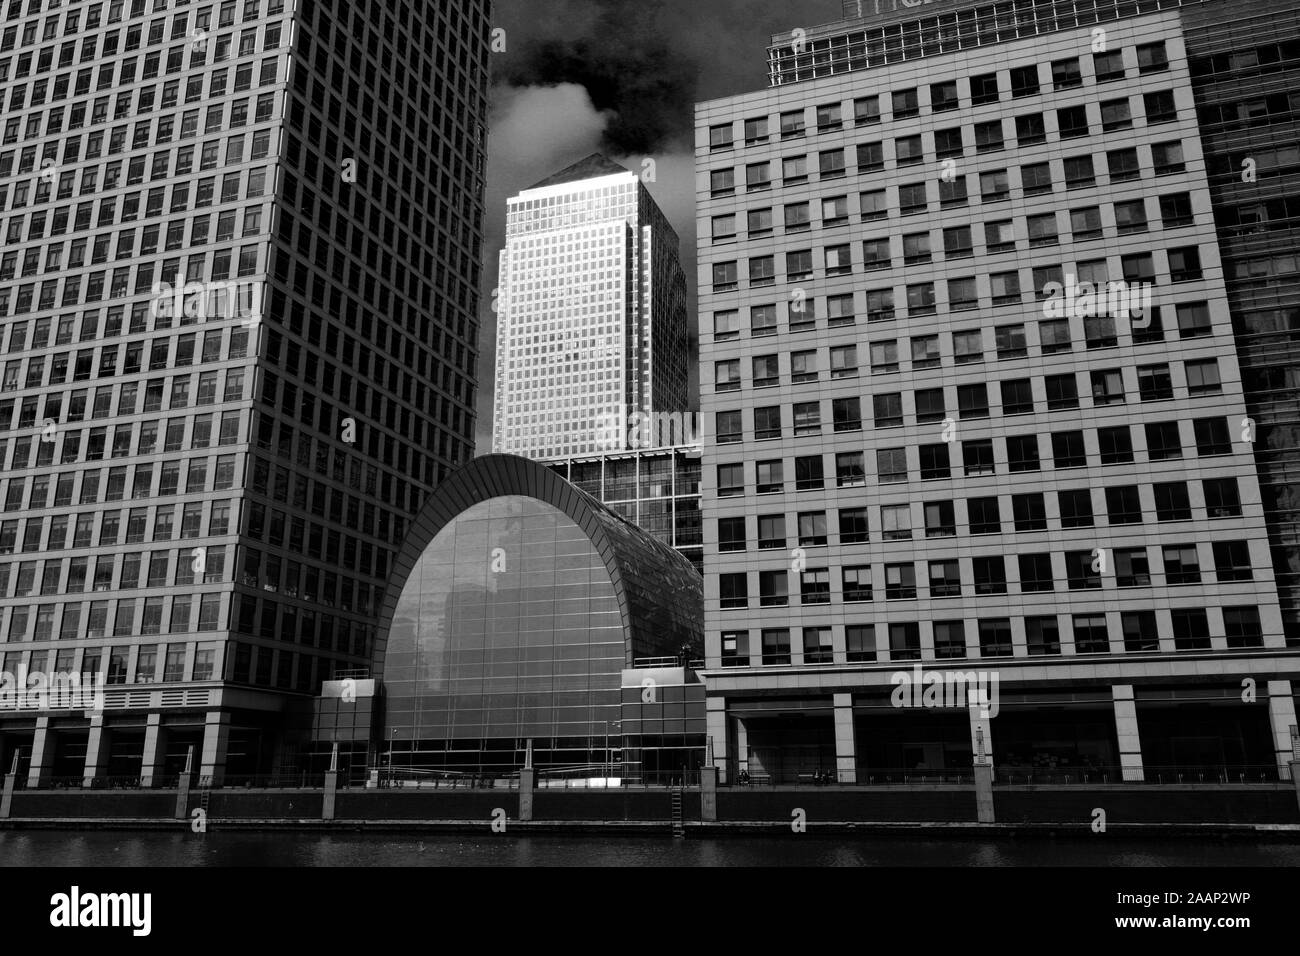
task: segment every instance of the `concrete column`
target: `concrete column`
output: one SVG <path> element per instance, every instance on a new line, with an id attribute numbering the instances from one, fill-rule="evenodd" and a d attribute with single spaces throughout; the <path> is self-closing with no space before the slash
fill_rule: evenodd
<path id="1" fill-rule="evenodd" d="M 532 768 L 525 768 L 520 771 L 519 807 L 519 820 L 524 821 L 531 821 L 533 817 L 533 802 L 536 783 L 536 770 Z"/>
<path id="2" fill-rule="evenodd" d="M 977 820 L 981 823 L 992 823 L 996 822 L 993 797 L 993 767 L 991 763 L 977 762 L 973 768 L 977 807 Z"/>
<path id="3" fill-rule="evenodd" d="M 1136 711 L 1134 689 L 1132 685 L 1112 685 L 1112 693 L 1121 768 L 1122 779 L 1127 782 L 1142 782 L 1144 778 L 1144 771 L 1140 737 Z"/>
<path id="4" fill-rule="evenodd" d="M 159 775 L 163 757 L 163 751 L 161 745 L 161 713 L 152 712 L 147 715 L 146 722 L 146 731 L 142 755 L 141 774 L 141 787 L 145 789 L 154 787 L 155 777 Z"/>
<path id="5" fill-rule="evenodd" d="M 726 699 L 722 697 L 706 697 L 706 747 L 712 747 L 712 765 L 718 768 L 720 782 L 727 782 L 728 737 L 727 732 Z M 706 764 L 709 758 L 706 752 Z"/>
<path id="6" fill-rule="evenodd" d="M 991 767 L 993 762 L 993 742 L 991 732 L 991 713 L 988 700 L 967 705 L 970 728 L 973 764 L 985 763 Z"/>
<path id="7" fill-rule="evenodd" d="M 1300 760 L 1300 754 L 1295 751 L 1291 730 L 1297 726 L 1297 718 L 1290 680 L 1267 681 L 1270 722 L 1277 767 L 1279 771 L 1280 778 L 1285 780 L 1290 773 L 1291 761 Z"/>
<path id="8" fill-rule="evenodd" d="M 229 713 L 214 710 L 206 713 L 204 740 L 199 772 L 201 778 L 207 778 L 207 785 L 214 787 L 221 785 L 224 775 L 231 717 Z"/>
<path id="9" fill-rule="evenodd" d="M 836 770 L 838 783 L 847 784 L 856 784 L 856 756 L 855 733 L 852 702 L 852 695 L 848 693 L 837 693 L 833 695 Z"/>
<path id="10" fill-rule="evenodd" d="M 38 789 L 49 782 L 52 767 L 55 735 L 49 728 L 50 718 L 44 715 L 37 718 L 34 734 L 27 783 L 28 789 Z"/>
<path id="11" fill-rule="evenodd" d="M 706 766 L 701 769 L 701 818 L 703 822 L 717 822 L 717 784 L 718 772 L 715 766 Z"/>
<path id="12" fill-rule="evenodd" d="M 102 712 L 91 715 L 86 757 L 83 774 L 83 787 L 91 787 L 95 778 L 105 775 L 107 769 L 109 734 L 103 727 L 104 719 Z"/>
<path id="13" fill-rule="evenodd" d="M 735 737 L 735 744 L 738 761 L 738 770 L 749 771 L 749 753 L 747 728 L 744 719 L 738 718 L 734 721 Z"/>

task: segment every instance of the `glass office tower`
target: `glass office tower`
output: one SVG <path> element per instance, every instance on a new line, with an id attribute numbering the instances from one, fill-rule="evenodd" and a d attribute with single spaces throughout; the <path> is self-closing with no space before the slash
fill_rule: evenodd
<path id="1" fill-rule="evenodd" d="M 520 193 L 509 201 L 506 242 L 500 257 L 493 450 L 542 460 L 639 447 L 656 447 L 683 442 L 682 415 L 687 407 L 688 339 L 685 278 L 678 260 L 678 238 L 638 176 L 600 155 L 592 155 Z M 642 432 L 653 437 L 638 445 Z"/>
<path id="2" fill-rule="evenodd" d="M 1291 166 L 1277 132 L 1295 127 L 1277 99 L 1294 69 L 1293 16 L 1279 5 L 1013 2 L 912 5 L 853 3 L 854 19 L 773 38 L 769 89 L 697 106 L 708 707 L 713 749 L 723 774 L 788 776 L 833 767 L 842 779 L 967 768 L 981 750 L 997 767 L 1091 769 L 1130 781 L 1175 768 L 1226 774 L 1286 775 L 1295 715 L 1296 641 L 1288 621 L 1292 396 L 1288 317 L 1296 289 L 1283 192 Z M 992 707 L 893 693 L 926 678 L 968 674 L 998 691 Z M 1245 143 L 1263 171 L 1255 184 L 1242 179 Z M 1268 67 L 1242 87 L 1254 59 Z"/>
<path id="3" fill-rule="evenodd" d="M 4 364 L 0 400 L 0 657 L 5 671 L 104 673 L 108 686 L 102 713 L 0 710 L 0 764 L 18 752 L 29 783 L 137 775 L 147 785 L 180 769 L 189 752 L 205 780 L 266 771 L 294 760 L 278 732 L 289 701 L 308 698 L 333 671 L 368 667 L 386 577 L 407 525 L 442 476 L 472 454 L 488 31 L 486 1 L 349 3 L 342 0 L 73 0 L 4 0 L 0 44 L 3 141 L 0 145 L 0 330 Z"/>

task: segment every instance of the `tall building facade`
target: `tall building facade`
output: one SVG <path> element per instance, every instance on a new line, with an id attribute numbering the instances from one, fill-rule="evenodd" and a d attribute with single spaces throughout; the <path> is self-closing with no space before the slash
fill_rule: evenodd
<path id="1" fill-rule="evenodd" d="M 368 668 L 390 563 L 411 519 L 443 474 L 472 455 L 488 34 L 487 0 L 424 4 L 394 0 L 358 5 L 335 0 L 222 0 L 215 2 L 6 0 L 0 36 L 0 90 L 5 116 L 0 156 L 0 316 L 4 365 L 0 418 L 4 513 L 0 517 L 0 658 L 5 672 L 106 673 L 105 707 L 90 715 L 0 704 L 0 763 L 17 753 L 30 783 L 127 775 L 152 783 L 191 764 L 207 780 L 264 772 L 293 757 L 283 716 L 336 671 Z"/>
<path id="2" fill-rule="evenodd" d="M 688 337 L 685 278 L 678 259 L 678 238 L 639 176 L 600 155 L 593 155 L 538 183 L 509 200 L 506 240 L 500 259 L 493 450 L 541 460 L 681 442 L 687 402 Z"/>
<path id="3" fill-rule="evenodd" d="M 1284 618 L 1269 533 L 1285 552 L 1290 524 L 1260 489 L 1285 484 L 1286 439 L 1258 448 L 1266 429 L 1281 437 L 1291 413 L 1283 390 L 1261 411 L 1263 374 L 1288 379 L 1285 335 L 1273 321 L 1295 285 L 1244 279 L 1221 225 L 1228 205 L 1245 202 L 1225 167 L 1238 154 L 1197 127 L 1217 101 L 1240 123 L 1261 115 L 1241 86 L 1192 76 L 1194 24 L 1223 23 L 1229 4 L 1049 3 L 895 5 L 863 1 L 846 6 L 853 20 L 773 38 L 769 89 L 697 106 L 706 645 L 709 733 L 721 773 L 784 776 L 834 769 L 845 782 L 900 771 L 962 769 L 981 756 L 1003 767 L 1093 768 L 1130 781 L 1174 767 L 1231 775 L 1287 773 L 1300 662 Z M 1275 64 L 1280 48 L 1261 10 L 1250 34 Z M 1268 234 L 1277 258 L 1286 235 L 1281 195 Z M 1268 298 L 1250 318 L 1239 312 L 1250 280 Z M 965 682 L 985 692 L 981 702 L 950 692 Z M 1282 75 L 1266 79 L 1276 99 Z"/>

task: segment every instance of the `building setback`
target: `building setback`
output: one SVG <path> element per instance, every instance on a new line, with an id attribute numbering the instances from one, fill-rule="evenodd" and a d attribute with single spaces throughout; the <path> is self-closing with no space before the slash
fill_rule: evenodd
<path id="1" fill-rule="evenodd" d="M 385 582 L 408 525 L 440 478 L 472 455 L 488 28 L 485 0 L 444 3 L 248 0 L 196 3 L 165 11 L 144 0 L 57 3 L 7 0 L 0 36 L 0 90 L 5 116 L 0 156 L 0 317 L 4 365 L 0 405 L 0 659 L 3 671 L 106 673 L 105 707 L 99 712 L 0 709 L 0 761 L 7 770 L 16 752 L 30 783 L 138 775 L 147 786 L 191 764 L 206 781 L 268 772 L 295 760 L 283 734 L 285 716 L 333 674 L 369 666 Z"/>
<path id="2" fill-rule="evenodd" d="M 506 242 L 500 257 L 493 450 L 543 460 L 587 454 L 682 443 L 687 405 L 688 334 L 685 278 L 678 260 L 678 238 L 638 176 L 603 156 L 594 154 L 527 189 L 509 201 Z"/>
<path id="3" fill-rule="evenodd" d="M 1294 520 L 1285 508 L 1295 360 L 1279 331 L 1294 319 L 1294 257 L 1285 261 L 1285 155 L 1268 153 L 1258 187 L 1237 184 L 1241 143 L 1265 147 L 1265 114 L 1295 77 L 1294 16 L 1239 4 L 1095 4 L 1011 3 L 853 4 L 855 19 L 773 38 L 769 89 L 696 107 L 707 689 L 712 750 L 724 779 L 836 771 L 842 781 L 967 768 L 981 753 L 1001 768 L 1092 768 L 1130 781 L 1180 768 L 1227 775 L 1288 773 L 1298 645 L 1290 620 Z M 1237 39 L 1209 41 L 1210 24 L 1238 23 L 1271 71 L 1248 93 Z M 930 671 L 968 675 L 994 699 L 968 708 L 961 696 L 922 695 Z M 1256 238 L 1238 239 L 1229 212 L 1236 209 Z"/>

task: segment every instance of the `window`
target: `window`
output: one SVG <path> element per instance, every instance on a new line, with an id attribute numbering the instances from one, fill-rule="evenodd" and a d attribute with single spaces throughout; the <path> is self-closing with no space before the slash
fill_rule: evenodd
<path id="1" fill-rule="evenodd" d="M 1162 548 L 1162 558 L 1167 584 L 1197 584 L 1201 582 L 1199 555 L 1195 545 L 1169 545 Z"/>
<path id="2" fill-rule="evenodd" d="M 969 499 L 967 503 L 970 534 L 989 534 L 1000 533 L 1001 529 L 1000 516 L 998 500 L 996 496 Z"/>
<path id="3" fill-rule="evenodd" d="M 1243 514 L 1236 477 L 1229 477 L 1220 479 L 1207 479 L 1202 482 L 1208 518 L 1238 517 Z"/>
<path id="4" fill-rule="evenodd" d="M 732 123 L 710 127 L 709 133 L 710 147 L 711 151 L 732 149 L 734 142 L 734 128 Z"/>
<path id="5" fill-rule="evenodd" d="M 786 606 L 788 602 L 788 576 L 785 569 L 777 570 L 760 571 L 759 575 L 760 583 L 760 606 L 764 607 L 779 606 Z"/>
<path id="6" fill-rule="evenodd" d="M 1198 247 L 1191 246 L 1168 250 L 1168 259 L 1171 282 L 1179 282 L 1196 280 L 1202 278 L 1202 271 Z"/>
<path id="7" fill-rule="evenodd" d="M 887 600 L 915 599 L 917 595 L 914 563 L 885 564 L 885 595 Z"/>
<path id="8" fill-rule="evenodd" d="M 791 661 L 789 629 L 765 629 L 761 630 L 762 654 L 762 665 L 769 666 L 789 665 Z"/>
<path id="9" fill-rule="evenodd" d="M 1091 155 L 1068 157 L 1064 158 L 1064 176 L 1067 189 L 1075 189 L 1093 186 L 1096 180 L 1093 160 Z M 1098 229 L 1101 224 L 1098 220 Z"/>
<path id="10" fill-rule="evenodd" d="M 906 448 L 899 448 L 877 449 L 877 475 L 880 483 L 900 483 L 908 481 L 908 472 Z"/>
<path id="11" fill-rule="evenodd" d="M 873 409 L 875 428 L 895 427 L 903 425 L 902 397 L 900 393 L 878 393 L 873 396 Z"/>
<path id="12" fill-rule="evenodd" d="M 836 454 L 836 467 L 837 487 L 853 487 L 865 485 L 865 473 L 864 456 L 862 452 L 845 452 Z"/>
<path id="13" fill-rule="evenodd" d="M 743 464 L 719 464 L 717 470 L 718 497 L 725 497 L 743 495 L 745 487 L 744 468 Z"/>
<path id="14" fill-rule="evenodd" d="M 1094 71 L 1097 82 L 1105 82 L 1125 77 L 1125 72 L 1122 51 L 1117 50 L 1093 54 Z"/>
<path id="15" fill-rule="evenodd" d="M 1009 470 L 1013 472 L 1036 471 L 1040 468 L 1038 444 L 1036 435 L 1011 436 L 1006 440 L 1009 463 Z"/>
<path id="16" fill-rule="evenodd" d="M 937 310 L 934 284 L 930 282 L 908 285 L 906 290 L 909 316 L 935 314 Z"/>
<path id="17" fill-rule="evenodd" d="M 1100 237 L 1102 233 L 1102 224 L 1099 207 L 1083 207 L 1071 210 L 1071 230 L 1074 240 L 1079 241 Z"/>
<path id="18" fill-rule="evenodd" d="M 1181 141 L 1161 143 L 1152 145 L 1152 158 L 1154 170 L 1157 176 L 1181 172 L 1185 169 L 1185 165 Z"/>
<path id="19" fill-rule="evenodd" d="M 898 119 L 919 115 L 919 100 L 916 88 L 893 92 L 891 97 L 893 118 Z"/>
<path id="20" fill-rule="evenodd" d="M 1028 235 L 1030 247 L 1037 247 L 1059 244 L 1057 222 L 1055 212 L 1027 216 Z"/>
<path id="21" fill-rule="evenodd" d="M 1168 61 L 1164 41 L 1141 45 L 1136 47 L 1139 73 L 1144 74 L 1163 71 L 1168 69 Z"/>
<path id="22" fill-rule="evenodd" d="M 859 397 L 841 399 L 833 399 L 832 404 L 834 431 L 839 432 L 861 430 L 861 403 Z"/>
<path id="23" fill-rule="evenodd" d="M 1160 123 L 1175 121 L 1177 117 L 1177 108 L 1172 90 L 1143 93 L 1144 112 L 1148 126 Z"/>
<path id="24" fill-rule="evenodd" d="M 958 385 L 958 405 L 960 418 L 964 419 L 987 418 L 989 414 L 989 406 L 986 387 L 982 382 L 977 384 L 963 385 Z"/>
<path id="25" fill-rule="evenodd" d="M 1084 489 L 1077 490 L 1066 490 L 1058 492 L 1058 502 L 1062 528 L 1094 527 L 1094 517 L 1090 490 Z"/>
<path id="26" fill-rule="evenodd" d="M 1141 401 L 1159 401 L 1173 398 L 1173 390 L 1169 367 L 1166 363 L 1138 367 L 1139 396 Z"/>
<path id="27" fill-rule="evenodd" d="M 1131 463 L 1134 459 L 1132 440 L 1128 426 L 1115 426 L 1098 429 L 1098 437 L 1101 463 L 1106 464 Z"/>
<path id="28" fill-rule="evenodd" d="M 961 156 L 964 150 L 963 136 L 961 127 L 948 128 L 935 131 L 935 147 L 936 157 L 940 159 Z"/>
<path id="29" fill-rule="evenodd" d="M 819 376 L 816 350 L 804 350 L 791 353 L 791 363 L 792 381 L 797 384 L 805 382 L 816 381 Z"/>
<path id="30" fill-rule="evenodd" d="M 1185 370 L 1189 395 L 1195 395 L 1213 393 L 1218 393 L 1222 391 L 1220 376 L 1216 358 L 1201 361 L 1185 361 Z"/>
<path id="31" fill-rule="evenodd" d="M 1031 379 L 1013 379 L 1000 382 L 1002 410 L 1004 415 L 1013 415 L 1030 413 L 1034 412 L 1034 402 L 1032 384 Z"/>
<path id="32" fill-rule="evenodd" d="M 795 457 L 795 474 L 796 490 L 821 490 L 824 486 L 823 460 L 821 455 Z"/>
<path id="33" fill-rule="evenodd" d="M 970 226 L 963 225 L 943 229 L 943 241 L 945 258 L 949 259 L 969 257 L 973 255 L 973 241 Z"/>
<path id="34" fill-rule="evenodd" d="M 940 388 L 917 390 L 914 394 L 917 421 L 921 423 L 940 421 L 946 417 L 944 390 Z"/>
<path id="35" fill-rule="evenodd" d="M 881 506 L 882 536 L 883 540 L 910 540 L 912 536 L 911 529 L 911 514 L 909 505 L 891 505 L 889 506 Z"/>
<path id="36" fill-rule="evenodd" d="M 968 198 L 967 176 L 963 175 L 958 175 L 950 179 L 942 177 L 939 182 L 939 194 L 941 207 L 948 207 L 967 204 Z"/>
<path id="37" fill-rule="evenodd" d="M 980 173 L 981 197 L 982 202 L 988 203 L 1008 199 L 1010 190 L 1007 170 L 1003 169 Z"/>
<path id="38" fill-rule="evenodd" d="M 1038 66 L 1035 64 L 1011 69 L 1010 74 L 1010 85 L 1013 98 L 1035 95 L 1039 90 Z"/>
<path id="39" fill-rule="evenodd" d="M 976 282 L 974 277 L 948 279 L 948 303 L 950 311 L 970 310 L 978 307 L 978 302 Z"/>
<path id="40" fill-rule="evenodd" d="M 979 619 L 978 624 L 978 634 L 981 656 L 986 658 L 993 657 L 1011 656 L 1013 652 L 1010 620 L 1005 618 L 996 619 Z"/>
<path id="41" fill-rule="evenodd" d="M 998 101 L 999 96 L 998 73 L 987 73 L 973 76 L 969 78 L 971 93 L 972 105 L 979 105 Z"/>
<path id="42" fill-rule="evenodd" d="M 871 365 L 873 374 L 884 374 L 897 372 L 899 368 L 898 349 L 896 339 L 886 341 L 870 343 L 871 357 Z M 852 374 L 856 375 L 856 346 L 846 346 L 840 348 L 852 350 L 853 356 L 853 370 Z"/>
<path id="43" fill-rule="evenodd" d="M 1206 610 L 1201 608 L 1184 608 L 1182 609 L 1172 609 L 1170 613 L 1175 646 L 1175 650 L 1207 650 L 1212 647 Z"/>
<path id="44" fill-rule="evenodd" d="M 878 95 L 856 98 L 854 104 L 855 125 L 866 125 L 880 122 L 881 118 L 880 104 Z"/>
<path id="45" fill-rule="evenodd" d="M 1133 549 L 1115 549 L 1114 554 L 1114 563 L 1117 587 L 1145 587 L 1151 584 L 1150 568 L 1146 548 L 1135 548 Z"/>
<path id="46" fill-rule="evenodd" d="M 821 179 L 837 178 L 845 175 L 846 166 L 845 153 L 844 149 L 833 149 L 835 150 L 824 151 L 819 154 L 819 172 Z"/>
<path id="47" fill-rule="evenodd" d="M 752 306 L 750 313 L 750 333 L 752 337 L 758 337 L 776 334 L 777 330 L 777 313 L 775 305 Z"/>
<path id="48" fill-rule="evenodd" d="M 1028 195 L 1050 192 L 1052 188 L 1051 171 L 1050 163 L 1045 162 L 1041 163 L 1028 164 L 1021 167 L 1021 179 L 1023 192 Z"/>
<path id="49" fill-rule="evenodd" d="M 741 412 L 737 411 L 716 412 L 716 424 L 717 442 L 722 443 L 728 443 L 739 442 L 743 440 L 743 435 L 741 419 Z"/>
<path id="50" fill-rule="evenodd" d="M 1216 577 L 1219 582 L 1248 581 L 1254 579 L 1248 541 L 1217 541 L 1212 544 Z"/>
<path id="51" fill-rule="evenodd" d="M 1155 652 L 1159 650 L 1159 636 L 1155 613 L 1151 611 L 1137 611 L 1121 613 L 1121 630 L 1123 637 L 1125 651 L 1131 653 Z"/>
<path id="52" fill-rule="evenodd" d="M 1117 369 L 1094 371 L 1090 373 L 1092 393 L 1094 405 L 1098 406 L 1125 402 L 1125 394 L 1121 372 Z"/>
<path id="53" fill-rule="evenodd" d="M 884 168 L 883 143 L 878 141 L 875 142 L 861 143 L 856 146 L 856 160 L 860 172 L 880 171 Z"/>
<path id="54" fill-rule="evenodd" d="M 847 625 L 845 629 L 846 651 L 846 661 L 850 663 L 863 662 L 874 662 L 876 658 L 875 638 L 874 625 Z"/>
<path id="55" fill-rule="evenodd" d="M 888 210 L 885 190 L 875 190 L 860 193 L 861 216 L 864 221 L 868 221 L 887 218 Z"/>
<path id="56" fill-rule="evenodd" d="M 962 442 L 962 459 L 964 476 L 969 476 L 989 474 L 995 473 L 995 465 L 993 439 L 982 439 L 967 440 Z"/>
<path id="57" fill-rule="evenodd" d="M 956 81 L 948 81 L 930 85 L 930 99 L 932 112 L 939 112 L 959 108 L 959 99 Z"/>
<path id="58" fill-rule="evenodd" d="M 1071 58 L 1055 61 L 1051 64 L 1053 87 L 1056 91 L 1082 86 L 1082 77 L 1078 58 Z"/>
<path id="59" fill-rule="evenodd" d="M 782 113 L 780 119 L 782 140 L 803 137 L 806 129 L 806 118 L 804 110 L 795 110 Z"/>
<path id="60" fill-rule="evenodd" d="M 781 437 L 781 410 L 780 406 L 754 408 L 754 427 L 756 440 L 776 439 Z"/>
<path id="61" fill-rule="evenodd" d="M 1046 130 L 1043 114 L 1037 113 L 1018 116 L 1015 119 L 1017 144 L 1022 147 L 1039 144 L 1047 141 Z"/>
<path id="62" fill-rule="evenodd" d="M 1222 611 L 1227 647 L 1232 648 L 1264 647 L 1262 624 L 1258 608 L 1251 606 L 1244 607 L 1224 607 Z"/>
<path id="63" fill-rule="evenodd" d="M 732 167 L 727 169 L 713 170 L 710 174 L 710 183 L 711 195 L 716 197 L 734 194 L 735 185 L 735 171 Z"/>
<path id="64" fill-rule="evenodd" d="M 851 566 L 842 568 L 842 586 L 843 600 L 847 602 L 864 602 L 873 600 L 873 593 L 870 566 Z"/>
<path id="65" fill-rule="evenodd" d="M 839 508 L 839 535 L 841 544 L 863 543 L 869 541 L 869 535 L 867 509 L 863 508 Z"/>
<path id="66" fill-rule="evenodd" d="M 1110 649 L 1105 615 L 1086 614 L 1072 616 L 1072 629 L 1076 652 L 1080 654 L 1091 653 L 1107 653 Z"/>
<path id="67" fill-rule="evenodd" d="M 721 636 L 721 663 L 723 667 L 749 666 L 749 631 L 733 631 L 731 632 L 723 632 Z"/>
<path id="68" fill-rule="evenodd" d="M 779 460 L 757 461 L 756 468 L 757 479 L 756 488 L 758 494 L 766 494 L 779 493 L 783 491 L 783 462 Z"/>
<path id="69" fill-rule="evenodd" d="M 903 241 L 904 264 L 910 264 L 922 263 L 931 261 L 930 237 L 928 232 L 904 234 Z"/>
<path id="70" fill-rule="evenodd" d="M 1159 460 L 1183 458 L 1178 422 L 1162 422 L 1160 423 L 1148 423 L 1144 426 L 1149 458 L 1154 461 Z"/>
<path id="71" fill-rule="evenodd" d="M 746 186 L 748 192 L 755 192 L 769 189 L 771 185 L 771 162 L 763 162 L 746 165 Z M 768 227 L 770 230 L 770 210 L 767 210 L 769 223 Z"/>
<path id="72" fill-rule="evenodd" d="M 719 552 L 743 551 L 746 549 L 745 517 L 730 517 L 718 519 Z"/>
<path id="73" fill-rule="evenodd" d="M 955 512 L 952 501 L 926 502 L 924 506 L 926 537 L 946 537 L 955 536 L 956 532 Z"/>
<path id="74" fill-rule="evenodd" d="M 808 627 L 803 629 L 803 664 L 825 664 L 833 662 L 831 627 Z"/>
<path id="75" fill-rule="evenodd" d="M 739 364 L 738 359 L 715 362 L 715 391 L 731 391 L 738 390 L 741 386 Z"/>
<path id="76" fill-rule="evenodd" d="M 1108 518 L 1109 524 L 1116 525 L 1134 523 L 1140 523 L 1142 519 L 1142 512 L 1140 496 L 1138 485 L 1130 486 L 1111 486 L 1105 488 Z"/>
<path id="77" fill-rule="evenodd" d="M 912 366 L 914 370 L 937 367 L 941 364 L 938 334 L 930 335 L 911 337 Z"/>
<path id="78" fill-rule="evenodd" d="M 1221 417 L 1208 418 L 1195 420 L 1193 424 L 1198 456 L 1209 456 L 1227 454 L 1231 453 L 1231 437 L 1227 420 Z"/>
<path id="79" fill-rule="evenodd" d="M 1141 199 L 1127 202 L 1115 203 L 1114 207 L 1117 230 L 1121 234 L 1147 231 L 1148 225 L 1145 205 L 1145 201 Z"/>
<path id="80" fill-rule="evenodd" d="M 911 136 L 899 137 L 894 142 L 896 158 L 896 165 L 903 166 L 915 165 L 924 162 L 922 137 L 918 134 Z"/>
<path id="81" fill-rule="evenodd" d="M 898 186 L 899 194 L 899 207 L 901 215 L 910 215 L 920 213 L 926 210 L 928 202 L 926 190 L 926 183 L 917 183 Z"/>
<path id="82" fill-rule="evenodd" d="M 894 661 L 921 660 L 919 626 L 916 622 L 889 624 L 890 659 Z"/>
<path id="83" fill-rule="evenodd" d="M 1045 504 L 1043 493 L 1027 493 L 1012 496 L 1013 518 L 1016 531 L 1027 531 L 1042 530 L 1047 527 Z"/>
<path id="84" fill-rule="evenodd" d="M 1027 653 L 1031 656 L 1059 655 L 1061 651 L 1059 627 L 1056 616 L 1035 616 L 1025 618 L 1026 631 Z"/>
<path id="85" fill-rule="evenodd" d="M 1189 520 L 1192 516 L 1187 486 L 1185 482 L 1169 482 L 1165 483 L 1156 483 L 1153 487 L 1158 521 Z"/>
<path id="86" fill-rule="evenodd" d="M 1099 560 L 1094 555 L 1092 551 L 1075 551 L 1065 553 L 1065 561 L 1068 586 L 1070 590 L 1091 589 L 1100 589 L 1102 585 L 1099 569 Z"/>
<path id="87" fill-rule="evenodd" d="M 797 156 L 795 157 L 787 157 L 782 160 L 783 180 L 784 184 L 793 184 L 806 181 L 808 176 L 807 156 Z"/>
<path id="88" fill-rule="evenodd" d="M 950 477 L 950 463 L 949 446 L 945 443 L 939 443 L 919 446 L 920 468 L 920 475 L 922 480 L 928 480 L 945 479 Z"/>
<path id="89" fill-rule="evenodd" d="M 1003 128 L 1001 120 L 994 120 L 975 124 L 975 133 L 976 149 L 978 153 L 1001 151 L 1005 145 Z"/>
<path id="90" fill-rule="evenodd" d="M 716 342 L 739 338 L 739 313 L 735 310 L 714 313 L 714 333 Z"/>
<path id="91" fill-rule="evenodd" d="M 1134 180 L 1140 178 L 1140 167 L 1136 148 L 1127 148 L 1107 152 L 1108 172 L 1112 183 Z"/>
<path id="92" fill-rule="evenodd" d="M 830 597 L 829 571 L 824 568 L 819 569 L 809 569 L 800 573 L 800 598 L 801 604 L 808 605 L 829 603 Z"/>
<path id="93" fill-rule="evenodd" d="M 1058 469 L 1078 467 L 1083 467 L 1087 465 L 1083 431 L 1070 431 L 1053 433 L 1051 437 L 1052 441 L 1054 467 Z"/>
<path id="94" fill-rule="evenodd" d="M 1007 220 L 985 222 L 985 240 L 988 252 L 994 252 L 1007 251 L 1015 248 L 1015 239 L 1012 220 Z M 1018 300 L 1019 294 L 1018 272 L 1011 271 L 995 274 L 1004 278 L 1013 290 L 1003 294 L 1014 295 Z M 994 285 L 995 296 L 999 294 L 997 285 Z"/>
<path id="95" fill-rule="evenodd" d="M 1057 109 L 1057 120 L 1060 139 L 1066 139 L 1087 136 L 1090 132 L 1086 109 L 1083 105 Z"/>
<path id="96" fill-rule="evenodd" d="M 1189 193 L 1175 193 L 1159 197 L 1160 218 L 1164 228 L 1169 229 L 1194 224 L 1194 215 Z"/>
<path id="97" fill-rule="evenodd" d="M 889 239 L 877 239 L 875 240 L 864 240 L 863 245 L 864 269 L 868 271 L 889 268 L 891 263 Z"/>
<path id="98" fill-rule="evenodd" d="M 1050 592 L 1054 590 L 1054 578 L 1050 553 L 1032 553 L 1030 554 L 1018 554 L 1017 559 L 1021 591 L 1027 593 Z"/>
<path id="99" fill-rule="evenodd" d="M 826 518 L 824 510 L 814 512 L 803 512 L 798 514 L 798 543 L 800 547 L 816 547 L 825 546 L 827 542 Z"/>
<path id="100" fill-rule="evenodd" d="M 1101 101 L 1102 130 L 1108 132 L 1132 127 L 1132 118 L 1128 97 L 1123 98 Z"/>

